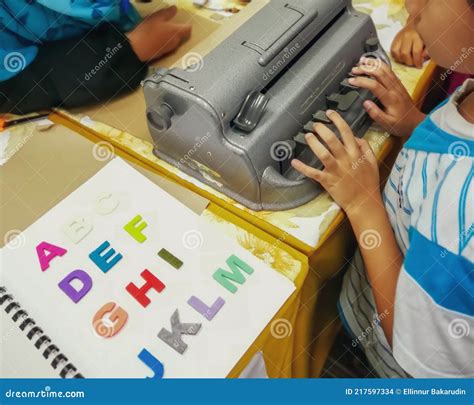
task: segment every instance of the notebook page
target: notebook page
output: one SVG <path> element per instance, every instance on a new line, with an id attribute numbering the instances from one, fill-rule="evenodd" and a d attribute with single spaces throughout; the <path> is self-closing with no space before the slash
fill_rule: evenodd
<path id="1" fill-rule="evenodd" d="M 3 282 L 23 305 L 31 309 L 32 314 L 85 377 L 138 377 L 153 376 L 153 371 L 137 356 L 145 350 L 164 365 L 164 377 L 225 377 L 231 370 L 295 289 L 293 284 L 233 241 L 216 232 L 213 226 L 164 192 L 120 159 L 114 159 L 97 174 L 21 234 L 24 242 L 18 249 L 3 248 L 2 269 Z M 170 319 L 177 309 L 180 323 L 196 324 L 197 334 L 180 335 L 186 347 L 182 353 L 158 336 L 162 330 L 172 332 Z M 91 283 L 89 291 L 75 303 L 64 290 L 64 279 L 76 270 Z M 123 256 L 113 267 L 105 272 L 88 255 L 105 243 Z M 138 289 L 146 283 L 143 274 L 145 270 L 165 286 L 160 293 L 153 287 L 145 294 L 149 302 L 145 307 L 125 289 L 132 282 Z M 231 271 L 226 261 L 238 259 L 250 272 L 240 271 L 240 282 L 217 280 L 213 276 L 219 268 Z M 104 305 L 112 305 L 113 310 L 126 312 L 127 320 L 120 330 L 110 322 L 93 320 Z M 187 302 L 193 296 L 207 306 L 224 303 L 211 321 Z M 139 241 L 123 228 L 138 215 L 147 224 L 141 233 L 147 239 Z M 75 244 L 65 230 L 72 223 L 81 223 L 93 228 Z M 45 242 L 56 249 L 54 254 L 47 250 L 43 253 L 54 256 L 45 270 L 41 269 L 36 247 Z M 157 255 L 164 248 L 183 264 L 178 269 Z M 82 280 L 72 279 L 69 285 L 78 292 L 85 286 Z M 110 327 L 103 337 L 103 325 Z"/>

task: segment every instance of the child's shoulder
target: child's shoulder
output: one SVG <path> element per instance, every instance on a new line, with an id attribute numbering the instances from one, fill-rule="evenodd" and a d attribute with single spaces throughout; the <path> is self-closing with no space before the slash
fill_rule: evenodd
<path id="1" fill-rule="evenodd" d="M 404 148 L 431 153 L 451 156 L 457 161 L 474 159 L 474 126 L 463 117 L 458 110 L 460 101 L 474 90 L 474 79 L 468 79 L 453 95 L 438 106 L 416 129 L 406 144 Z"/>

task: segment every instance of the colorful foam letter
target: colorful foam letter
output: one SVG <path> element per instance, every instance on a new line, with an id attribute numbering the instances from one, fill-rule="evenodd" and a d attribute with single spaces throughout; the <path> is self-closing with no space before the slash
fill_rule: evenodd
<path id="1" fill-rule="evenodd" d="M 188 347 L 186 343 L 182 340 L 181 335 L 196 335 L 201 327 L 201 323 L 181 323 L 179 319 L 179 313 L 177 308 L 170 319 L 172 331 L 171 332 L 164 328 L 161 329 L 158 335 L 160 339 L 171 347 L 180 354 L 183 354 Z"/>
<path id="2" fill-rule="evenodd" d="M 78 218 L 66 224 L 63 228 L 64 233 L 73 243 L 77 244 L 83 239 L 92 231 L 93 227 L 92 221 L 88 218 Z"/>
<path id="3" fill-rule="evenodd" d="M 137 242 L 142 243 L 148 238 L 141 232 L 147 227 L 147 223 L 144 221 L 142 221 L 142 217 L 139 215 L 137 215 L 128 223 L 124 226 L 124 230 L 132 236 Z"/>
<path id="4" fill-rule="evenodd" d="M 141 273 L 141 277 L 147 282 L 139 289 L 134 283 L 130 283 L 126 286 L 126 290 L 145 308 L 148 306 L 151 301 L 147 296 L 148 291 L 153 288 L 155 290 L 159 293 L 165 288 L 165 285 L 148 270 L 146 269 Z"/>
<path id="5" fill-rule="evenodd" d="M 226 261 L 227 265 L 231 268 L 231 272 L 225 270 L 220 268 L 213 274 L 213 278 L 220 284 L 230 292 L 234 294 L 237 290 L 237 287 L 228 280 L 231 280 L 239 284 L 243 284 L 245 281 L 245 276 L 239 271 L 241 270 L 250 275 L 254 272 L 253 268 L 236 256 L 232 254 Z"/>
<path id="6" fill-rule="evenodd" d="M 128 313 L 114 302 L 110 302 L 105 304 L 98 310 L 93 319 L 93 325 L 94 329 L 98 335 L 104 338 L 109 338 L 117 334 L 124 326 L 128 318 Z M 105 315 L 108 315 L 108 319 L 104 319 Z"/>
<path id="7" fill-rule="evenodd" d="M 110 246 L 110 242 L 106 241 L 99 246 L 99 247 L 89 254 L 89 258 L 105 273 L 106 273 L 120 261 L 124 257 L 119 253 L 116 254 L 116 251 L 112 248 L 108 249 Z"/>
<path id="8" fill-rule="evenodd" d="M 118 206 L 120 202 L 118 198 L 113 193 L 107 192 L 109 193 L 103 193 L 99 195 L 96 201 L 96 212 L 101 215 L 107 215 L 115 211 Z"/>
<path id="9" fill-rule="evenodd" d="M 60 247 L 43 241 L 36 246 L 36 250 L 37 254 L 40 264 L 41 270 L 44 271 L 48 269 L 51 261 L 56 257 L 60 256 L 61 258 L 68 251 Z"/>
<path id="10" fill-rule="evenodd" d="M 58 285 L 61 290 L 75 303 L 79 302 L 91 289 L 93 284 L 92 279 L 85 271 L 79 269 L 73 271 L 66 276 Z M 82 283 L 82 287 L 78 290 L 70 283 L 74 280 L 78 280 Z"/>
<path id="11" fill-rule="evenodd" d="M 182 261 L 167 250 L 163 248 L 158 252 L 158 256 L 175 268 L 178 269 L 182 268 L 183 263 Z"/>
<path id="12" fill-rule="evenodd" d="M 225 304 L 225 300 L 220 297 L 219 296 L 210 308 L 202 301 L 196 296 L 193 296 L 186 302 L 199 313 L 204 316 L 207 320 L 211 321 Z"/>
<path id="13" fill-rule="evenodd" d="M 142 351 L 138 354 L 138 358 L 154 372 L 154 374 L 152 377 L 148 377 L 146 378 L 159 379 L 163 378 L 164 374 L 164 365 L 157 359 L 147 350 L 146 349 L 142 349 Z"/>

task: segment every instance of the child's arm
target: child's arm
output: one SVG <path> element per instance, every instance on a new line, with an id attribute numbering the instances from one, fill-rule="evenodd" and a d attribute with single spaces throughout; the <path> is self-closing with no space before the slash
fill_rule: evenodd
<path id="1" fill-rule="evenodd" d="M 45 43 L 41 47 L 35 60 L 25 69 L 11 79 L 0 83 L 0 113 L 6 113 L 25 114 L 30 112 L 49 109 L 53 107 L 71 108 L 99 102 L 121 94 L 137 87 L 146 74 L 146 64 L 139 60 L 125 36 L 115 27 L 107 25 L 96 28 L 80 39 L 74 38 Z"/>
<path id="2" fill-rule="evenodd" d="M 188 25 L 176 24 L 169 21 L 176 13 L 176 6 L 152 14 L 129 33 L 123 34 L 117 26 L 105 23 L 90 31 L 83 38 L 74 38 L 45 43 L 39 48 L 39 52 L 34 62 L 12 79 L 0 83 L 0 113 L 9 113 L 24 114 L 34 111 L 45 110 L 54 107 L 70 108 L 83 106 L 107 100 L 135 89 L 146 75 L 148 62 L 158 58 L 178 47 L 190 34 L 192 28 Z"/>
<path id="3" fill-rule="evenodd" d="M 393 327 L 393 310 L 395 299 L 395 293 L 398 277 L 403 260 L 383 204 L 379 184 L 379 173 L 376 159 L 367 141 L 355 138 L 351 129 L 338 113 L 328 110 L 327 115 L 336 126 L 341 136 L 342 143 L 329 128 L 322 124 L 315 124 L 314 129 L 327 146 L 323 145 L 314 135 L 308 134 L 306 139 L 312 150 L 325 166 L 324 172 L 308 166 L 297 160 L 292 161 L 293 167 L 302 173 L 320 183 L 347 214 L 358 241 L 363 256 L 367 274 L 372 287 L 378 314 L 386 313 L 380 320 L 388 342 L 391 343 Z"/>

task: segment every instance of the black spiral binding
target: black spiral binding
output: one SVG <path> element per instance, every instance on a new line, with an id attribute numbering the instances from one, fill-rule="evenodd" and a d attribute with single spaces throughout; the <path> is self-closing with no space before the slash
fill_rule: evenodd
<path id="1" fill-rule="evenodd" d="M 2 286 L 0 289 L 0 307 L 5 304 L 4 309 L 6 313 L 13 313 L 11 319 L 18 324 L 20 330 L 25 331 L 26 337 L 30 340 L 35 340 L 34 346 L 39 350 L 44 350 L 42 354 L 45 359 L 52 359 L 50 365 L 55 369 L 59 369 L 59 374 L 61 378 L 84 378 L 73 364 L 69 363 L 68 359 L 44 332 L 42 328 L 38 326 L 34 320 L 28 316 L 28 312 L 23 309 L 19 303 L 15 301 L 13 296 L 7 292 L 7 288 Z"/>

